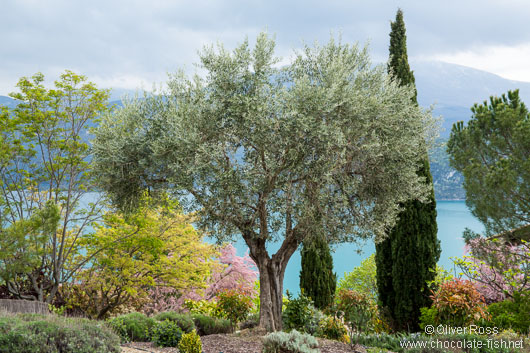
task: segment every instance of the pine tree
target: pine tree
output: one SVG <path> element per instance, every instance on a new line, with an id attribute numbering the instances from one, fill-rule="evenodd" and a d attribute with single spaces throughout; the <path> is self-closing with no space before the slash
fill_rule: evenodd
<path id="1" fill-rule="evenodd" d="M 400 213 L 398 222 L 390 232 L 387 239 L 376 245 L 377 278 L 379 295 L 379 300 L 389 318 L 394 329 L 400 331 L 406 330 L 410 331 L 419 329 L 420 308 L 431 305 L 427 282 L 434 279 L 434 269 L 441 253 L 440 244 L 437 238 L 436 207 L 433 188 L 432 187 L 428 203 L 422 203 L 417 200 L 411 200 L 402 205 L 405 209 Z M 406 34 L 402 11 L 398 9 L 395 22 L 391 22 L 390 45 L 390 58 L 387 70 L 403 85 L 415 85 L 414 73 L 409 68 L 406 44 Z M 426 183 L 432 185 L 432 177 L 426 150 L 425 157 L 417 174 L 426 178 Z M 416 93 L 412 99 L 417 104 Z"/>
<path id="2" fill-rule="evenodd" d="M 336 275 L 333 271 L 333 259 L 331 255 L 329 246 L 323 236 L 316 236 L 304 241 L 301 253 L 300 287 L 304 294 L 313 300 L 315 307 L 322 309 L 326 308 L 332 303 L 336 287 Z"/>

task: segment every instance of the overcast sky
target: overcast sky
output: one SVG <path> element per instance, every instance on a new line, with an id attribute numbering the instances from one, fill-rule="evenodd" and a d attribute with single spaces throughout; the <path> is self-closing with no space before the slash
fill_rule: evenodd
<path id="1" fill-rule="evenodd" d="M 197 51 L 205 45 L 219 41 L 232 48 L 248 36 L 251 42 L 263 29 L 277 37 L 277 54 L 287 59 L 294 49 L 304 42 L 326 42 L 332 33 L 342 33 L 343 41 L 369 43 L 373 61 L 387 61 L 390 24 L 399 6 L 404 11 L 410 59 L 442 60 L 488 71 L 513 80 L 530 81 L 530 0 L 406 0 L 398 1 L 388 0 L 252 1 L 195 0 L 191 1 L 165 0 L 136 1 L 132 0 L 0 0 L 0 96 L 13 91 L 18 78 L 41 72 L 52 82 L 63 70 L 69 69 L 85 75 L 101 87 L 150 89 L 154 83 L 164 83 L 168 73 L 182 67 L 189 72 L 194 70 L 193 63 L 197 62 Z"/>

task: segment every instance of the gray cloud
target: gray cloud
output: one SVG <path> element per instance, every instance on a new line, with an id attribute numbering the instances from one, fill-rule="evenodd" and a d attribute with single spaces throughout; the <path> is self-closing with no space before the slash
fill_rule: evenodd
<path id="1" fill-rule="evenodd" d="M 300 46 L 302 42 L 327 41 L 331 32 L 342 33 L 343 41 L 364 43 L 369 39 L 372 55 L 376 61 L 385 61 L 387 56 L 389 24 L 399 6 L 403 9 L 407 27 L 409 56 L 433 56 L 454 53 L 472 48 L 500 45 L 510 46 L 530 42 L 529 23 L 530 3 L 523 0 L 490 1 L 486 0 L 447 1 L 419 0 L 388 1 L 383 0 L 369 1 L 352 0 L 332 1 L 260 1 L 246 0 L 224 1 L 203 0 L 187 1 L 135 1 L 95 0 L 91 1 L 37 0 L 4 0 L 0 5 L 0 30 L 3 38 L 0 48 L 0 95 L 12 91 L 18 78 L 40 71 L 54 79 L 63 69 L 73 69 L 105 85 L 136 87 L 141 80 L 148 86 L 153 82 L 165 82 L 166 74 L 184 66 L 190 71 L 197 60 L 196 53 L 203 45 L 220 41 L 231 47 L 242 41 L 247 34 L 251 41 L 259 31 L 266 30 L 276 35 L 279 55 L 289 55 L 291 48 Z"/>

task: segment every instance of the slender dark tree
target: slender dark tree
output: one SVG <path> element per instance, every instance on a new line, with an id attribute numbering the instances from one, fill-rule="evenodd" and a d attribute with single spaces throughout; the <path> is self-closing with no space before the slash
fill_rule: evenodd
<path id="1" fill-rule="evenodd" d="M 315 236 L 304 241 L 301 253 L 300 287 L 304 294 L 312 299 L 316 307 L 320 309 L 324 309 L 332 303 L 336 287 L 336 275 L 333 271 L 333 259 L 331 255 L 329 246 L 326 240 L 321 236 Z"/>
<path id="2" fill-rule="evenodd" d="M 417 172 L 418 176 L 424 177 L 431 190 L 428 203 L 423 203 L 417 200 L 410 200 L 403 204 L 404 210 L 400 213 L 398 222 L 390 232 L 387 239 L 376 245 L 377 278 L 380 303 L 389 317 L 393 328 L 398 331 L 408 330 L 413 331 L 419 328 L 420 307 L 430 306 L 430 300 L 427 282 L 434 279 L 434 271 L 441 252 L 439 241 L 437 237 L 436 206 L 427 152 L 425 146 L 418 146 L 425 149 L 424 157 Z M 406 44 L 406 33 L 402 10 L 398 10 L 395 21 L 391 23 L 390 44 L 390 58 L 387 70 L 403 85 L 415 85 L 414 73 L 409 68 Z M 417 104 L 416 93 L 412 99 Z"/>

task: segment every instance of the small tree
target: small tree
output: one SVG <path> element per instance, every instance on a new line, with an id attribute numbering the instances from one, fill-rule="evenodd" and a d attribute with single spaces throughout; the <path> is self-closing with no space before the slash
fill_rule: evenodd
<path id="1" fill-rule="evenodd" d="M 93 177 L 89 172 L 91 153 L 88 137 L 87 128 L 96 122 L 98 117 L 108 111 L 107 100 L 110 92 L 98 89 L 83 76 L 67 71 L 55 83 L 54 89 L 44 88 L 44 75 L 37 74 L 30 78 L 22 77 L 17 84 L 20 92 L 10 94 L 19 104 L 13 109 L 2 108 L 0 115 L 0 273 L 10 293 L 17 298 L 52 302 L 61 284 L 68 282 L 72 277 L 86 262 L 76 261 L 80 250 L 79 243 L 101 215 L 102 204 L 94 186 Z M 54 206 L 59 211 L 59 218 L 52 217 L 55 227 L 41 227 L 36 234 L 28 228 L 21 233 L 22 229 L 46 208 Z"/>
<path id="2" fill-rule="evenodd" d="M 344 273 L 344 277 L 339 282 L 337 288 L 337 293 L 341 290 L 352 290 L 363 295 L 375 304 L 378 300 L 377 279 L 376 273 L 375 254 L 373 254 L 360 262 L 361 264 L 348 273 Z"/>
<path id="3" fill-rule="evenodd" d="M 288 261 L 312 228 L 322 227 L 328 241 L 339 242 L 374 236 L 381 238 L 394 223 L 400 202 L 417 197 L 423 200 L 428 190 L 416 172 L 420 158 L 419 146 L 423 146 L 432 126 L 432 117 L 412 103 L 413 90 L 393 83 L 382 67 L 372 67 L 365 50 L 331 41 L 323 47 L 305 47 L 289 65 L 279 68 L 274 53 L 274 42 L 261 33 L 252 51 L 246 41 L 231 53 L 221 47 L 216 51 L 209 47 L 200 54 L 201 64 L 207 75 L 189 80 L 182 72 L 171 77 L 168 93 L 126 103 L 116 114 L 106 116 L 97 131 L 94 144 L 96 152 L 95 169 L 102 187 L 110 193 L 114 202 L 125 208 L 134 208 L 139 195 L 148 187 L 153 193 L 163 188 L 179 196 L 182 204 L 198 212 L 198 225 L 222 242 L 240 236 L 244 239 L 260 273 L 260 325 L 270 331 L 281 330 L 283 280 Z M 277 253 L 270 256 L 265 244 L 283 238 Z"/>
<path id="4" fill-rule="evenodd" d="M 224 316 L 232 322 L 235 329 L 238 323 L 246 319 L 252 308 L 253 304 L 252 299 L 249 292 L 242 289 L 230 289 L 221 291 L 217 295 L 217 307 L 222 314 Z"/>
<path id="5" fill-rule="evenodd" d="M 459 259 L 455 259 L 455 262 L 467 277 L 473 280 L 477 289 L 484 297 L 487 303 L 499 302 L 507 298 L 513 298 L 514 293 L 522 293 L 530 290 L 530 244 L 523 240 L 518 243 L 511 243 L 501 238 L 491 239 L 487 239 L 479 237 L 472 238 L 474 239 L 469 239 L 466 247 L 469 255 Z"/>
<path id="6" fill-rule="evenodd" d="M 142 310 L 148 314 L 172 310 L 179 311 L 183 308 L 186 300 L 213 300 L 219 292 L 232 290 L 236 290 L 244 292 L 252 299 L 256 299 L 257 293 L 255 286 L 257 279 L 256 265 L 248 255 L 242 256 L 237 256 L 235 247 L 231 244 L 226 244 L 219 251 L 219 253 L 215 255 L 215 259 L 209 259 L 212 263 L 209 276 L 205 284 L 201 284 L 195 288 L 190 285 L 183 293 L 182 289 L 175 289 L 171 287 L 166 287 L 162 284 L 153 287 L 149 292 L 149 297 L 152 299 L 143 306 Z"/>
<path id="7" fill-rule="evenodd" d="M 311 298 L 316 308 L 323 309 L 331 305 L 334 297 L 336 285 L 336 275 L 333 271 L 333 259 L 331 255 L 329 246 L 326 240 L 321 235 L 314 238 L 309 238 L 304 241 L 301 256 L 300 288 L 304 294 Z"/>
<path id="8" fill-rule="evenodd" d="M 151 300 L 150 289 L 159 286 L 173 289 L 179 296 L 186 292 L 189 287 L 204 287 L 210 274 L 211 260 L 215 253 L 214 247 L 202 241 L 201 237 L 191 225 L 192 219 L 179 213 L 177 204 L 170 202 L 165 206 L 154 206 L 145 198 L 137 212 L 126 217 L 118 213 L 107 213 L 104 217 L 104 225 L 98 227 L 97 231 L 92 237 L 85 239 L 86 257 L 91 259 L 90 266 L 77 274 L 75 280 L 82 291 L 72 292 L 80 296 L 69 296 L 72 305 L 81 304 L 88 316 L 100 319 L 104 318 L 123 306 L 134 306 L 138 309 Z"/>

